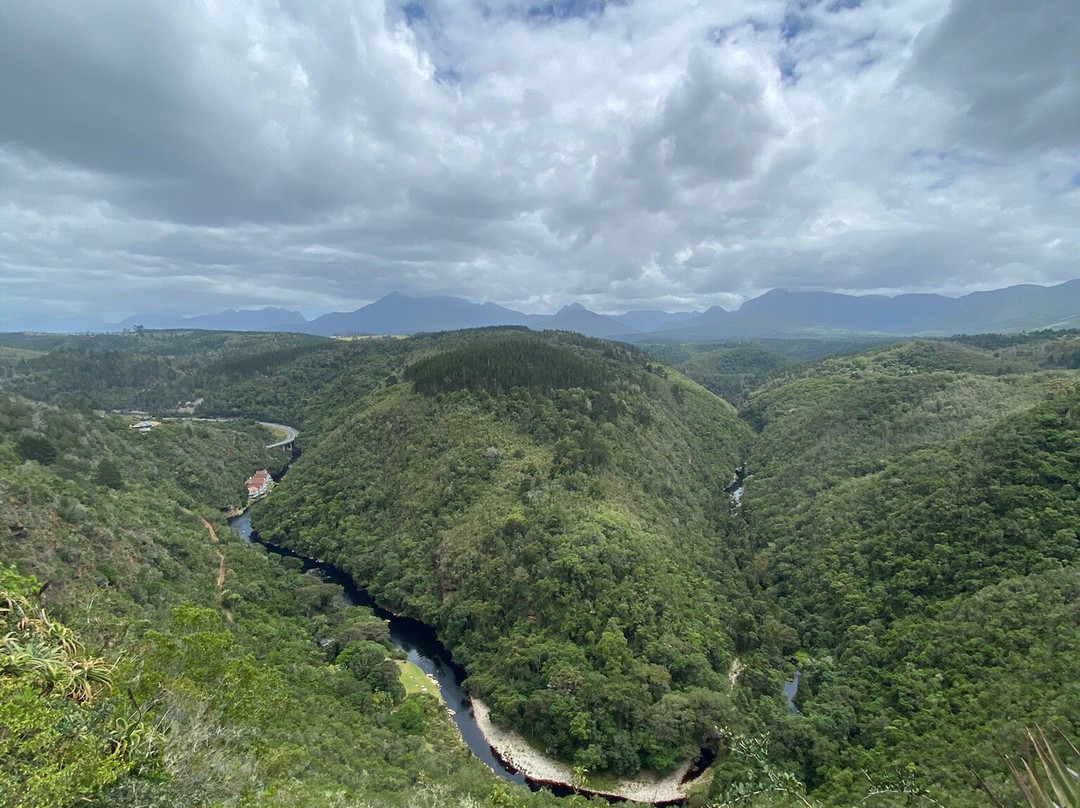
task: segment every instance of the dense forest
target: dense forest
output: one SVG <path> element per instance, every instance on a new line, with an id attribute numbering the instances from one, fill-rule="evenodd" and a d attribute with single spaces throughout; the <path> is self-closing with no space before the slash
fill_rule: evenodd
<path id="1" fill-rule="evenodd" d="M 1080 339 L 1075 332 L 970 336 L 879 345 L 765 340 L 714 345 L 635 348 L 567 333 L 495 328 L 403 339 L 331 340 L 295 335 L 168 331 L 76 336 L 0 335 L 0 780 L 0 805 L 553 805 L 556 798 L 499 782 L 465 751 L 436 699 L 402 688 L 384 624 L 301 564 L 243 542 L 224 522 L 221 508 L 244 502 L 243 479 L 257 468 L 281 469 L 287 456 L 262 449 L 272 438 L 256 419 L 298 426 L 302 455 L 252 519 L 264 539 L 338 564 L 386 606 L 434 626 L 495 718 L 596 784 L 644 770 L 667 772 L 707 751 L 712 781 L 691 802 L 750 805 L 1015 805 L 1022 797 L 1006 761 L 1033 749 L 1028 730 L 1042 725 L 1058 750 L 1080 735 L 1080 567 Z M 128 428 L 137 417 L 111 411 L 221 418 L 229 421 L 167 420 L 145 435 Z M 781 690 L 798 673 L 792 706 Z M 730 499 L 737 468 L 743 489 Z"/>
<path id="2" fill-rule="evenodd" d="M 391 654 L 386 625 L 367 610 L 342 604 L 339 587 L 238 537 L 221 518 L 220 504 L 234 501 L 246 472 L 284 459 L 262 450 L 269 433 L 243 424 L 168 424 L 145 435 L 128 429 L 127 419 L 83 413 L 0 396 L 0 806 L 83 806 L 257 805 L 308 806 L 444 804 L 479 805 L 501 790 L 484 767 L 468 755 L 435 697 L 403 691 Z M 513 796 L 517 805 L 555 800 L 523 790 Z"/>
<path id="3" fill-rule="evenodd" d="M 572 337 L 495 336 L 415 362 L 403 375 L 410 383 L 393 384 L 341 415 L 341 425 L 318 446 L 306 452 L 255 522 L 266 539 L 332 560 L 370 589 L 377 599 L 435 625 L 469 671 L 471 689 L 488 703 L 495 718 L 520 729 L 539 745 L 595 773 L 670 769 L 697 751 L 713 725 L 730 723 L 735 713 L 727 677 L 736 654 L 760 655 L 763 668 L 781 658 L 783 645 L 759 646 L 744 639 L 747 616 L 764 610 L 737 570 L 751 550 L 722 493 L 743 457 L 750 434 L 731 407 L 674 373 L 661 372 L 640 353 Z"/>

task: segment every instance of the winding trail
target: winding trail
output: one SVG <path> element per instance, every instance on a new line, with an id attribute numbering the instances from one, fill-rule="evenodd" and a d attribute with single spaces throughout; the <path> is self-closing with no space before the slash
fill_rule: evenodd
<path id="1" fill-rule="evenodd" d="M 233 622 L 233 615 L 223 602 L 224 585 L 227 572 L 227 567 L 225 553 L 218 545 L 219 541 L 216 531 L 212 525 L 206 518 L 199 516 L 199 519 L 207 530 L 215 546 L 214 551 L 218 558 L 219 562 L 218 570 L 216 580 L 216 588 L 219 604 L 228 622 Z"/>

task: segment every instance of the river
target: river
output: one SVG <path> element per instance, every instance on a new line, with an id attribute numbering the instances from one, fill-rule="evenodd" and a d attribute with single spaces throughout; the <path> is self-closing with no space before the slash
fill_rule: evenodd
<path id="1" fill-rule="evenodd" d="M 570 774 L 554 782 L 548 775 L 532 774 L 543 779 L 531 779 L 506 762 L 495 752 L 474 716 L 470 697 L 461 685 L 465 678 L 465 671 L 453 662 L 450 652 L 444 647 L 431 627 L 414 619 L 392 613 L 380 607 L 365 590 L 357 586 L 350 576 L 332 565 L 302 556 L 288 549 L 261 542 L 252 528 L 249 513 L 228 519 L 229 524 L 247 543 L 258 543 L 269 552 L 300 559 L 306 569 L 317 569 L 325 580 L 338 584 L 343 588 L 345 601 L 351 605 L 367 607 L 388 623 L 392 645 L 437 682 L 446 705 L 468 749 L 498 776 L 510 782 L 525 785 L 535 790 L 545 788 L 560 796 L 568 796 L 576 791 L 569 784 Z M 658 781 L 623 781 L 624 791 L 599 792 L 582 789 L 583 793 L 604 797 L 611 802 L 624 802 L 628 798 L 657 805 L 681 804 L 685 801 L 682 786 L 702 775 L 713 761 L 712 754 L 703 749 L 701 759 L 686 764 L 676 773 Z M 736 505 L 741 494 L 742 472 L 741 466 L 728 493 L 740 489 L 734 497 Z M 275 478 L 280 479 L 292 464 L 291 459 Z M 515 756 L 503 750 L 509 759 Z"/>
<path id="2" fill-rule="evenodd" d="M 433 629 L 414 619 L 393 614 L 378 606 L 366 591 L 356 586 L 349 576 L 331 565 L 311 560 L 285 549 L 258 542 L 270 552 L 299 558 L 305 563 L 305 569 L 318 569 L 324 579 L 343 587 L 347 604 L 371 608 L 378 617 L 388 622 L 391 641 L 395 648 L 405 652 L 407 658 L 436 680 L 446 703 L 466 745 L 475 756 L 502 778 L 515 783 L 537 787 L 516 771 L 508 767 L 496 757 L 473 717 L 470 699 L 462 685 L 465 675 L 464 671 L 454 663 L 449 652 L 438 639 Z M 249 543 L 257 541 L 257 535 L 253 535 L 249 514 L 245 512 L 241 516 L 230 519 L 229 524 Z"/>

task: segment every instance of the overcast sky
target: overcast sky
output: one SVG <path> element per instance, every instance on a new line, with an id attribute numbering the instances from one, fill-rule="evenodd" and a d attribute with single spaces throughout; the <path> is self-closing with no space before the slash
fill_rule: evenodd
<path id="1" fill-rule="evenodd" d="M 542 313 L 574 300 L 599 311 L 731 307 L 772 287 L 862 292 L 936 291 L 951 295 L 1027 282 L 1050 284 L 1080 276 L 1080 4 L 1075 0 L 627 0 L 536 0 L 387 0 L 3 0 L 0 4 L 0 320 L 32 312 L 108 316 L 167 310 L 195 314 L 276 304 L 316 312 L 353 309 L 394 290 L 413 295 L 451 294 Z"/>

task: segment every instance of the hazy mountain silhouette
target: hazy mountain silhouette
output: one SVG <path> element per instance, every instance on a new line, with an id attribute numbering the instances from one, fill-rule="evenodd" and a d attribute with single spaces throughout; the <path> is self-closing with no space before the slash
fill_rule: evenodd
<path id="1" fill-rule="evenodd" d="M 490 303 L 479 304 L 455 297 L 410 297 L 394 292 L 353 312 L 334 312 L 315 319 L 302 329 L 307 333 L 325 335 L 364 334 L 404 334 L 462 329 L 498 325 L 527 325 L 528 315 Z"/>
<path id="2" fill-rule="evenodd" d="M 613 319 L 617 320 L 632 330 L 648 332 L 664 328 L 674 328 L 700 317 L 701 312 L 670 312 L 651 309 L 649 310 L 632 310 L 620 315 L 612 315 Z"/>
<path id="3" fill-rule="evenodd" d="M 715 306 L 701 313 L 637 310 L 614 316 L 597 314 L 574 302 L 552 315 L 530 315 L 491 303 L 475 303 L 457 297 L 411 297 L 394 292 L 353 312 L 334 312 L 308 322 L 300 312 L 279 308 L 237 311 L 231 309 L 214 315 L 184 316 L 173 313 L 147 314 L 110 324 L 95 318 L 26 317 L 0 322 L 0 331 L 34 330 L 55 332 L 118 331 L 132 327 L 256 331 L 292 331 L 326 336 L 354 334 L 408 334 L 501 325 L 576 331 L 590 336 L 640 342 L 653 340 L 698 342 L 747 337 L 854 336 L 869 334 L 899 336 L 1028 331 L 1049 328 L 1080 327 L 1080 279 L 1053 286 L 1020 285 L 953 298 L 932 294 L 908 294 L 891 298 L 879 295 L 856 296 L 823 292 L 794 292 L 776 289 L 745 302 L 734 312 Z"/>
<path id="4" fill-rule="evenodd" d="M 677 326 L 656 331 L 653 336 L 674 341 L 699 341 L 738 337 L 884 334 L 900 336 L 1020 331 L 1080 326 L 1080 279 L 1050 287 L 1021 285 L 954 298 L 933 294 L 908 294 L 891 298 L 879 295 L 855 296 L 821 292 L 793 292 L 777 289 L 745 302 L 738 310 L 730 312 L 714 307 L 696 318 Z"/>
<path id="5" fill-rule="evenodd" d="M 565 306 L 553 315 L 540 315 L 529 318 L 528 327 L 538 330 L 548 329 L 573 331 L 595 337 L 606 338 L 625 338 L 638 332 L 615 318 L 593 312 L 579 304 L 574 303 Z"/>

